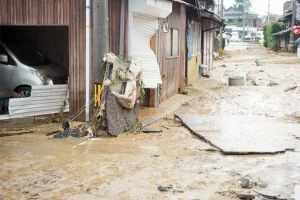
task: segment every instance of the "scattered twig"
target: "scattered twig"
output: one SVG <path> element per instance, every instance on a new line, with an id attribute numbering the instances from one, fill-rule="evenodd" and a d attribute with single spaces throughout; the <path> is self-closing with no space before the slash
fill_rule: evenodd
<path id="1" fill-rule="evenodd" d="M 298 87 L 296 86 L 292 86 L 294 87 L 290 87 L 285 90 L 285 92 L 292 91 L 290 90 L 294 90 Z"/>

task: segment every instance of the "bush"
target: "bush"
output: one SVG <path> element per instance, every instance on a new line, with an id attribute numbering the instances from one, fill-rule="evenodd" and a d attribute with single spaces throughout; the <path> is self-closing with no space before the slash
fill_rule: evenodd
<path id="1" fill-rule="evenodd" d="M 273 34 L 278 32 L 284 29 L 285 28 L 284 23 L 280 22 L 274 22 L 266 26 L 264 26 L 263 31 L 264 37 L 268 48 L 271 48 L 273 50 L 278 50 L 278 38 L 274 37 Z"/>

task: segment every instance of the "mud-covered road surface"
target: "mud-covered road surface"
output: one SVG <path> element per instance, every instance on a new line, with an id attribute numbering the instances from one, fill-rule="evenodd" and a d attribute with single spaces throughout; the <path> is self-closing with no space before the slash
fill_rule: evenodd
<path id="1" fill-rule="evenodd" d="M 76 139 L 70 138 L 59 140 L 48 139 L 44 134 L 31 134 L 0 138 L 0 199 L 106 199 L 137 199 L 181 199 L 222 200 L 236 199 L 237 194 L 241 192 L 248 193 L 252 190 L 240 188 L 237 183 L 238 178 L 245 177 L 256 183 L 256 187 L 267 189 L 273 192 L 300 200 L 300 154 L 297 148 L 293 151 L 275 155 L 226 156 L 188 131 L 179 120 L 170 115 L 164 120 L 152 125 L 152 128 L 162 129 L 163 133 L 157 134 L 152 133 L 144 134 L 125 134 L 116 138 L 103 138 L 89 140 L 85 138 Z M 175 113 L 182 114 L 194 114 L 206 116 L 256 116 L 275 119 L 288 123 L 299 123 L 300 103 L 300 59 L 293 54 L 272 52 L 255 45 L 240 47 L 236 51 L 234 45 L 225 53 L 224 60 L 215 61 L 215 68 L 211 73 L 211 79 L 200 79 L 189 88 L 190 93 L 201 90 L 200 96 L 193 101 L 185 105 Z M 240 76 L 248 74 L 248 80 L 245 86 L 235 87 L 227 87 L 227 79 L 231 76 Z M 260 67 L 255 65 L 255 59 L 260 59 L 264 65 Z M 158 190 L 159 186 L 168 187 L 167 191 L 163 192 Z M 300 137 L 295 137 L 295 143 L 300 146 Z M 271 80 L 280 85 L 268 86 Z M 294 86 L 298 88 L 285 91 Z M 255 199 L 264 199 L 259 196 Z"/>

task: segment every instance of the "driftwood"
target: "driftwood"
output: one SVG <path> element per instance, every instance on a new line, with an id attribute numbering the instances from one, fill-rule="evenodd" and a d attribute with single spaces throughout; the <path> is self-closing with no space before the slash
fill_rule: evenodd
<path id="1" fill-rule="evenodd" d="M 27 131 L 16 133 L 1 133 L 0 136 L 1 137 L 15 136 L 27 134 L 31 133 L 35 133 L 34 132 L 33 130 L 29 130 Z"/>

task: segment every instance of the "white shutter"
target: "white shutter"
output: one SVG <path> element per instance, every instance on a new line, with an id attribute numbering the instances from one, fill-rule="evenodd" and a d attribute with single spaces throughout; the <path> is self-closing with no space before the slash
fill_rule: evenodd
<path id="1" fill-rule="evenodd" d="M 133 25 L 132 54 L 133 60 L 134 58 L 136 62 L 142 69 L 143 77 L 143 81 L 145 85 L 145 88 L 157 88 L 157 84 L 161 84 L 162 82 L 160 72 L 155 53 L 153 51 L 150 46 L 150 42 L 151 38 L 157 30 L 159 26 L 158 22 L 158 18 L 146 15 L 139 13 L 133 13 Z"/>

